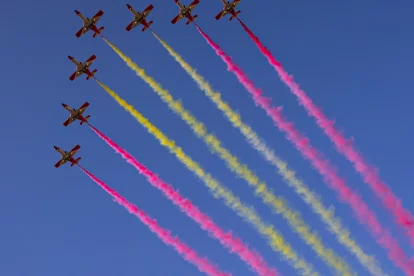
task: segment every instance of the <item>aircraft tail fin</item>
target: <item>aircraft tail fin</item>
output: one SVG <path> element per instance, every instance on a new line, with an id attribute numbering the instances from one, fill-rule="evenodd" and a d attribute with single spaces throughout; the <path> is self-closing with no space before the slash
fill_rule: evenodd
<path id="1" fill-rule="evenodd" d="M 82 121 L 81 120 L 80 125 L 84 125 L 83 124 L 88 122 L 88 119 L 92 116 L 90 115 L 86 116 L 85 119 L 87 121 Z"/>
<path id="2" fill-rule="evenodd" d="M 94 76 L 97 71 L 97 69 L 96 69 L 92 71 L 91 74 L 92 75 L 87 75 L 86 80 L 88 80 L 92 77 L 94 77 Z"/>
<path id="3" fill-rule="evenodd" d="M 144 26 L 142 30 L 143 32 L 150 27 L 153 23 L 153 21 L 149 21 L 151 22 L 148 22 L 148 27 L 146 26 Z"/>
<path id="4" fill-rule="evenodd" d="M 233 15 L 232 14 L 229 20 L 231 21 L 232 20 L 236 17 L 237 17 L 237 15 L 241 13 L 240 9 L 239 11 L 236 12 L 236 16 Z"/>
<path id="5" fill-rule="evenodd" d="M 104 30 L 104 27 L 103 26 L 101 27 L 96 31 L 98 32 L 95 31 L 94 35 L 93 33 L 93 38 L 94 38 L 98 35 L 99 35 L 102 30 Z"/>
<path id="6" fill-rule="evenodd" d="M 191 19 L 189 19 L 186 23 L 186 25 L 190 25 L 189 24 L 194 21 L 194 18 L 195 20 L 198 16 L 199 15 L 195 15 L 191 17 L 193 18 Z"/>
<path id="7" fill-rule="evenodd" d="M 76 163 L 77 165 L 80 159 L 81 161 L 81 157 L 79 157 L 74 161 L 76 162 L 72 162 L 70 166 L 73 167 Z"/>

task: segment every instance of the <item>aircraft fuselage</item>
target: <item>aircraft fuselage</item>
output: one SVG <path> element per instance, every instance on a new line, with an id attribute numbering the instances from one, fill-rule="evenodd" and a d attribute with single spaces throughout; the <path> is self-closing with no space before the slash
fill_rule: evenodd
<path id="1" fill-rule="evenodd" d="M 146 18 L 146 17 L 145 13 L 139 14 L 138 12 L 135 16 L 135 22 L 139 23 Z"/>
<path id="2" fill-rule="evenodd" d="M 183 7 L 181 11 L 182 16 L 184 16 L 184 17 L 190 14 L 191 13 L 191 9 L 190 7 L 186 7 L 184 4 Z"/>
<path id="3" fill-rule="evenodd" d="M 95 20 L 96 19 L 92 19 L 86 18 L 86 21 L 84 23 L 84 27 L 85 29 L 89 29 L 96 23 Z"/>
<path id="4" fill-rule="evenodd" d="M 79 117 L 80 113 L 80 111 L 78 110 L 71 110 L 70 113 L 71 113 L 71 117 L 74 117 L 72 118 L 77 119 Z"/>
<path id="5" fill-rule="evenodd" d="M 235 3 L 231 3 L 227 2 L 225 6 L 225 10 L 228 12 L 229 12 L 233 9 L 235 8 Z"/>
<path id="6" fill-rule="evenodd" d="M 62 150 L 58 152 L 62 155 L 62 159 L 66 161 L 70 161 L 71 157 L 72 157 L 70 153 L 63 150 Z"/>
<path id="7" fill-rule="evenodd" d="M 87 65 L 89 64 L 85 64 L 81 62 L 79 62 L 81 66 L 81 67 L 78 71 L 81 73 L 85 73 L 87 70 L 89 66 Z"/>

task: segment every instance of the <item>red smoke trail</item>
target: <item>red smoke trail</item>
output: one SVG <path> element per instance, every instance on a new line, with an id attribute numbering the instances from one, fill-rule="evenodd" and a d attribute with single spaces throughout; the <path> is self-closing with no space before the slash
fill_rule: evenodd
<path id="1" fill-rule="evenodd" d="M 209 36 L 196 26 L 200 33 L 206 40 L 216 53 L 228 66 L 228 70 L 234 73 L 240 82 L 253 97 L 255 104 L 264 109 L 269 117 L 271 117 L 277 127 L 286 134 L 287 138 L 291 141 L 306 159 L 310 160 L 315 169 L 323 176 L 326 183 L 339 194 L 340 199 L 348 203 L 356 214 L 361 224 L 368 226 L 372 234 L 380 245 L 388 251 L 388 256 L 399 267 L 409 275 L 414 272 L 414 268 L 410 267 L 409 262 L 407 257 L 398 244 L 382 227 L 375 214 L 362 199 L 359 195 L 346 186 L 345 181 L 336 174 L 335 170 L 310 143 L 308 139 L 300 134 L 291 122 L 287 121 L 282 114 L 281 107 L 275 108 L 271 106 L 271 100 L 262 96 L 262 92 L 254 86 L 253 82 L 249 80 L 245 74 L 217 44 L 213 42 Z"/>
<path id="2" fill-rule="evenodd" d="M 275 270 L 270 268 L 259 254 L 250 250 L 239 238 L 233 237 L 232 233 L 228 232 L 224 232 L 221 228 L 214 223 L 211 218 L 204 214 L 187 199 L 174 190 L 174 188 L 168 184 L 164 182 L 155 174 L 139 162 L 126 151 L 94 127 L 89 125 L 95 133 L 118 153 L 129 163 L 135 167 L 141 174 L 143 174 L 152 185 L 164 193 L 164 195 L 176 205 L 179 206 L 182 211 L 199 224 L 202 229 L 209 232 L 213 237 L 219 240 L 221 244 L 231 252 L 236 254 L 260 275 L 265 276 L 276 276 L 277 274 Z"/>
<path id="3" fill-rule="evenodd" d="M 232 275 L 221 271 L 214 265 L 210 263 L 207 259 L 199 257 L 196 251 L 195 251 L 180 241 L 177 237 L 173 237 L 169 231 L 159 226 L 157 222 L 148 215 L 142 210 L 139 209 L 134 205 L 121 196 L 118 192 L 111 188 L 102 181 L 100 180 L 85 169 L 83 167 L 79 166 L 87 175 L 103 189 L 114 198 L 115 201 L 127 209 L 129 212 L 137 217 L 154 233 L 166 244 L 171 246 L 184 257 L 184 259 L 196 266 L 200 271 L 212 276 L 228 276 Z"/>
<path id="4" fill-rule="evenodd" d="M 404 209 L 401 203 L 401 199 L 397 198 L 390 189 L 379 177 L 375 168 L 367 163 L 359 152 L 353 147 L 352 142 L 347 140 L 334 126 L 334 122 L 330 121 L 323 113 L 321 109 L 316 106 L 312 101 L 293 79 L 284 69 L 281 63 L 276 60 L 269 51 L 244 23 L 239 20 L 244 29 L 270 63 L 276 70 L 280 77 L 291 90 L 298 98 L 300 103 L 304 106 L 310 116 L 315 118 L 318 125 L 332 141 L 335 145 L 337 150 L 347 158 L 354 166 L 357 172 L 360 173 L 364 180 L 371 188 L 378 197 L 382 200 L 383 204 L 391 213 L 394 217 L 395 221 L 406 230 L 411 242 L 411 245 L 414 246 L 414 227 L 411 226 L 414 224 L 414 218 L 410 211 Z"/>

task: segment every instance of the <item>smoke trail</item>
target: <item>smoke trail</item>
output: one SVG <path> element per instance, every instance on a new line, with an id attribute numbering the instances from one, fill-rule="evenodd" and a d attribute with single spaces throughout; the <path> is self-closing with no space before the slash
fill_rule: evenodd
<path id="1" fill-rule="evenodd" d="M 376 260 L 362 251 L 361 247 L 357 244 L 355 240 L 351 239 L 349 231 L 345 229 L 340 220 L 334 216 L 334 210 L 329 210 L 324 206 L 318 195 L 313 192 L 299 179 L 295 176 L 295 172 L 288 168 L 288 164 L 281 160 L 251 128 L 242 121 L 240 116 L 237 112 L 233 111 L 229 105 L 221 99 L 221 94 L 213 90 L 209 83 L 201 76 L 176 52 L 163 40 L 153 32 L 153 34 L 169 53 L 193 79 L 205 93 L 216 105 L 224 114 L 234 127 L 239 129 L 251 146 L 261 153 L 266 160 L 278 169 L 278 173 L 282 176 L 290 187 L 294 189 L 297 194 L 312 208 L 314 212 L 318 214 L 322 217 L 322 221 L 327 224 L 329 230 L 336 235 L 339 242 L 347 248 L 350 252 L 354 254 L 363 266 L 372 274 L 377 276 L 384 275 Z"/>
<path id="2" fill-rule="evenodd" d="M 175 101 L 170 93 L 152 78 L 146 74 L 144 70 L 130 60 L 122 58 L 127 62 L 128 66 L 136 72 L 138 76 L 142 78 L 160 97 L 163 101 L 189 125 L 196 135 L 206 143 L 212 151 L 221 157 L 226 163 L 228 167 L 240 177 L 244 179 L 255 191 L 256 196 L 260 197 L 265 204 L 269 205 L 276 214 L 281 214 L 288 222 L 290 226 L 328 265 L 335 269 L 343 275 L 350 275 L 350 270 L 347 264 L 331 250 L 325 247 L 320 238 L 317 234 L 313 232 L 303 220 L 300 213 L 292 209 L 284 199 L 276 196 L 271 192 L 266 183 L 260 180 L 245 164 L 241 164 L 237 157 L 231 154 L 214 135 L 208 133 L 205 125 L 199 121 L 189 112 L 182 106 L 181 102 Z"/>
<path id="3" fill-rule="evenodd" d="M 130 213 L 134 215 L 138 218 L 154 233 L 166 244 L 172 246 L 184 259 L 197 267 L 199 271 L 212 276 L 230 276 L 231 274 L 220 271 L 217 266 L 210 263 L 207 259 L 199 257 L 196 251 L 186 245 L 180 241 L 177 237 L 173 237 L 169 231 L 159 226 L 157 222 L 148 215 L 142 210 L 139 209 L 120 195 L 120 194 L 93 175 L 83 167 L 79 166 L 84 172 L 88 176 L 103 189 L 114 198 L 114 200 L 122 206 L 126 208 Z"/>
<path id="4" fill-rule="evenodd" d="M 180 147 L 176 146 L 175 141 L 170 139 L 152 124 L 140 113 L 107 86 L 97 80 L 97 82 L 115 101 L 127 111 L 150 133 L 164 146 L 173 154 L 208 187 L 210 191 L 215 198 L 223 200 L 226 205 L 238 214 L 241 218 L 250 223 L 263 237 L 267 239 L 268 243 L 274 251 L 281 253 L 283 258 L 297 267 L 301 269 L 303 275 L 309 275 L 316 276 L 320 275 L 311 270 L 309 264 L 301 258 L 298 255 L 288 243 L 284 239 L 282 235 L 271 225 L 265 223 L 252 207 L 246 205 L 228 189 L 222 185 L 209 174 L 204 171 L 201 166 L 184 153 Z"/>
<path id="5" fill-rule="evenodd" d="M 340 199 L 348 203 L 355 213 L 362 224 L 369 227 L 371 233 L 376 239 L 379 244 L 388 251 L 389 258 L 401 269 L 407 273 L 414 270 L 410 266 L 407 258 L 395 239 L 390 236 L 388 232 L 384 231 L 374 212 L 366 204 L 359 195 L 346 186 L 345 181 L 336 174 L 335 170 L 325 158 L 310 144 L 309 140 L 298 132 L 292 123 L 287 121 L 283 116 L 281 112 L 281 107 L 275 108 L 271 106 L 271 100 L 266 98 L 261 95 L 262 92 L 254 86 L 241 69 L 234 64 L 229 56 L 224 53 L 214 42 L 208 41 L 210 45 L 228 66 L 228 70 L 234 73 L 240 82 L 252 95 L 256 105 L 260 106 L 274 122 L 274 123 L 281 131 L 285 133 L 289 141 L 291 141 L 306 159 L 310 160 L 314 168 L 323 176 L 326 183 L 339 194 Z"/>
<path id="6" fill-rule="evenodd" d="M 277 72 L 282 80 L 298 98 L 300 104 L 304 106 L 310 116 L 316 119 L 318 126 L 323 129 L 324 133 L 329 137 L 336 147 L 337 151 L 344 155 L 354 166 L 357 172 L 362 176 L 364 180 L 381 200 L 386 209 L 393 215 L 396 222 L 405 229 L 406 233 L 410 239 L 411 245 L 414 246 L 414 227 L 411 226 L 414 224 L 414 217 L 409 210 L 404 209 L 400 199 L 394 195 L 390 188 L 381 180 L 374 167 L 368 164 L 363 158 L 362 154 L 353 147 L 352 142 L 346 139 L 341 132 L 336 129 L 333 122 L 328 119 L 323 113 L 321 109 L 316 106 L 312 101 L 293 79 L 284 69 L 280 62 L 276 61 L 270 52 L 243 22 L 239 20 L 244 29 L 260 50 Z"/>
<path id="7" fill-rule="evenodd" d="M 179 114 L 182 119 L 193 129 L 193 131 L 207 143 L 213 151 L 226 161 L 230 168 L 241 176 L 251 185 L 255 187 L 256 194 L 260 196 L 265 204 L 271 205 L 275 212 L 283 214 L 290 224 L 303 239 L 309 244 L 324 258 L 335 266 L 335 268 L 343 272 L 347 272 L 346 264 L 330 250 L 326 249 L 321 242 L 318 236 L 312 232 L 309 228 L 303 221 L 298 213 L 292 211 L 282 199 L 277 198 L 269 192 L 265 183 L 259 181 L 257 177 L 237 160 L 237 158 L 233 156 L 225 149 L 221 147 L 220 142 L 213 136 L 207 134 L 205 126 L 199 122 L 188 112 L 184 110 L 181 103 L 174 100 L 170 94 L 158 83 L 146 74 L 144 70 L 140 68 L 127 57 L 119 51 L 118 55 L 126 62 L 129 67 L 133 70 L 161 97 L 163 101 L 167 103 L 170 108 Z"/>
<path id="8" fill-rule="evenodd" d="M 89 125 L 94 132 L 128 162 L 132 165 L 143 175 L 144 175 L 151 184 L 158 189 L 163 192 L 164 195 L 176 205 L 180 207 L 181 211 L 183 212 L 199 224 L 202 229 L 209 232 L 211 236 L 219 240 L 222 245 L 228 249 L 231 253 L 235 253 L 255 271 L 260 275 L 265 276 L 276 276 L 277 274 L 275 269 L 269 267 L 268 265 L 258 253 L 250 250 L 239 238 L 233 237 L 232 232 L 225 232 L 213 222 L 211 218 L 204 214 L 187 199 L 174 190 L 173 187 L 163 181 L 155 174 L 139 162 L 130 154 L 93 126 Z"/>

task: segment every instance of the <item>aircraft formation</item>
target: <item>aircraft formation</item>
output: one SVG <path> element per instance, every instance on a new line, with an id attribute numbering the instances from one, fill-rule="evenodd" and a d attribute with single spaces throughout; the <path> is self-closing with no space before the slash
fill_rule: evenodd
<path id="1" fill-rule="evenodd" d="M 324 178 L 325 184 L 336 192 L 341 200 L 349 205 L 361 224 L 368 229 L 383 231 L 383 237 L 370 233 L 376 242 L 391 256 L 393 252 L 399 252 L 398 259 L 390 257 L 392 263 L 407 275 L 414 275 L 414 266 L 392 236 L 386 236 L 387 231 L 377 219 L 376 215 L 359 196 L 356 191 L 348 190 L 345 183 L 330 166 L 329 162 L 321 158 L 316 148 L 304 142 L 307 138 L 294 128 L 268 100 L 261 96 L 259 91 L 245 74 L 194 21 L 199 16 L 192 13 L 200 1 L 195 0 L 186 6 L 178 0 L 174 0 L 180 11 L 171 21 L 173 25 L 186 18 L 186 26 L 193 22 L 201 35 L 234 74 L 252 97 L 256 105 L 264 110 L 275 125 Z M 330 209 L 323 204 L 315 193 L 300 180 L 284 161 L 274 154 L 255 132 L 248 127 L 228 105 L 220 99 L 220 95 L 167 44 L 150 28 L 154 22 L 147 19 L 154 7 L 151 3 L 141 12 L 136 10 L 129 4 L 125 5 L 134 17 L 125 28 L 128 32 L 142 24 L 142 32 L 149 30 L 224 114 L 232 122 L 233 126 L 239 129 L 251 146 L 264 156 L 267 161 L 277 167 L 281 176 L 323 221 L 325 225 L 336 238 L 359 262 L 370 275 L 384 275 L 380 266 L 375 259 L 363 251 L 362 247 L 350 236 L 349 232 Z M 87 80 L 93 79 L 123 107 L 163 145 L 169 148 L 186 167 L 197 175 L 213 194 L 249 223 L 266 239 L 274 251 L 282 255 L 299 275 L 319 275 L 316 269 L 308 262 L 300 257 L 277 230 L 271 230 L 273 225 L 266 225 L 258 214 L 243 203 L 235 204 L 241 200 L 223 187 L 214 179 L 205 177 L 206 173 L 186 154 L 178 153 L 174 147 L 175 142 L 167 137 L 136 110 L 95 77 L 97 69 L 90 69 L 97 56 L 92 54 L 84 63 L 69 55 L 69 60 L 76 66 L 75 70 L 69 77 L 70 82 L 84 74 Z M 323 240 L 306 223 L 299 213 L 277 196 L 251 171 L 226 149 L 222 147 L 219 140 L 192 127 L 195 134 L 207 144 L 213 152 L 219 155 L 233 172 L 242 178 L 255 190 L 255 194 L 276 213 L 282 215 L 288 222 L 290 226 L 301 238 L 324 262 L 328 267 L 340 275 L 353 275 L 353 271 L 347 262 L 325 245 Z M 71 114 L 63 123 L 65 127 L 76 121 L 87 125 L 103 140 L 147 178 L 148 182 L 158 189 L 185 213 L 228 248 L 230 252 L 237 254 L 258 276 L 280 275 L 276 270 L 268 265 L 258 253 L 253 253 L 246 244 L 240 242 L 230 234 L 226 236 L 221 228 L 213 223 L 209 217 L 201 212 L 194 214 L 195 206 L 189 207 L 181 201 L 170 196 L 173 190 L 177 198 L 182 197 L 172 187 L 166 188 L 169 184 L 158 185 L 162 180 L 157 179 L 153 173 L 118 145 L 89 123 L 90 115 L 83 116 L 90 103 L 86 102 L 77 109 L 62 103 L 63 107 Z M 229 21 L 237 19 L 243 28 L 283 81 L 298 98 L 304 107 L 337 147 L 338 151 L 354 164 L 366 165 L 365 160 L 352 158 L 356 151 L 351 145 L 344 150 L 338 146 L 346 141 L 328 120 L 322 112 L 317 109 L 310 98 L 299 87 L 270 52 L 244 23 L 238 17 L 241 11 L 236 9 L 241 0 L 226 1 L 222 0 L 223 8 L 214 18 L 218 20 L 229 14 Z M 74 34 L 78 38 L 90 31 L 93 38 L 100 36 L 163 100 L 166 104 L 190 126 L 202 124 L 183 108 L 177 106 L 168 91 L 154 85 L 155 81 L 145 73 L 102 35 L 103 27 L 96 26 L 104 13 L 101 9 L 90 19 L 75 9 L 75 14 L 81 19 L 83 26 Z M 384 207 L 393 214 L 396 224 L 403 229 L 414 246 L 414 219 L 410 212 L 399 205 L 400 199 L 393 195 L 383 193 L 386 188 L 376 190 L 375 185 L 380 185 L 372 173 L 358 171 L 366 183 L 383 202 Z M 208 261 L 202 262 L 196 252 L 178 240 L 173 243 L 167 238 L 159 225 L 146 224 L 155 233 L 167 244 L 173 247 L 187 260 L 207 275 L 227 275 Z M 55 164 L 56 169 L 68 162 L 71 167 L 77 165 L 92 179 L 126 208 L 131 211 L 130 203 L 111 188 L 83 168 L 79 163 L 81 157 L 74 157 L 81 145 L 76 145 L 68 152 L 54 145 L 55 150 L 61 155 L 61 159 Z M 150 218 L 142 211 L 135 211 L 135 215 L 144 222 Z"/>
<path id="2" fill-rule="evenodd" d="M 96 25 L 104 14 L 103 10 L 99 10 L 92 18 L 85 17 L 82 13 L 77 10 L 75 10 L 76 15 L 81 18 L 83 26 L 78 31 L 75 35 L 78 38 L 89 31 L 93 31 L 93 38 L 101 34 L 104 29 L 104 26 L 98 28 Z M 144 31 L 150 27 L 153 23 L 153 21 L 147 22 L 146 18 L 154 8 L 152 4 L 145 8 L 141 13 L 137 11 L 130 5 L 126 4 L 127 8 L 131 11 L 134 17 L 132 22 L 126 26 L 126 30 L 130 31 L 137 26 L 141 24 L 145 27 L 141 30 Z M 68 78 L 72 81 L 81 75 L 86 74 L 86 80 L 88 80 L 95 77 L 96 69 L 91 72 L 89 68 L 96 59 L 96 55 L 93 55 L 84 62 L 79 62 L 73 56 L 68 56 L 69 60 L 75 64 L 77 70 Z M 174 0 L 180 10 L 178 15 L 172 19 L 171 23 L 175 24 L 183 18 L 187 18 L 186 26 L 188 25 L 196 19 L 199 16 L 191 14 L 194 9 L 200 2 L 200 0 L 196 0 L 187 6 L 183 5 L 179 0 Z M 78 109 L 73 109 L 65 104 L 61 105 L 70 112 L 70 118 L 63 124 L 66 126 L 76 120 L 81 120 L 80 124 L 87 123 L 89 116 L 85 118 L 81 115 L 89 105 L 87 102 Z M 224 6 L 223 10 L 218 13 L 214 18 L 217 20 L 228 14 L 232 15 L 229 20 L 234 20 L 241 11 L 234 10 L 241 0 L 233 0 L 233 2 L 229 2 L 225 0 L 221 0 Z M 54 166 L 57 168 L 68 161 L 72 161 L 71 166 L 76 165 L 81 158 L 74 160 L 73 155 L 79 150 L 80 146 L 78 145 L 69 152 L 65 151 L 56 146 L 53 147 L 62 155 L 62 159 Z"/>

